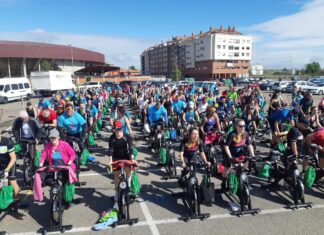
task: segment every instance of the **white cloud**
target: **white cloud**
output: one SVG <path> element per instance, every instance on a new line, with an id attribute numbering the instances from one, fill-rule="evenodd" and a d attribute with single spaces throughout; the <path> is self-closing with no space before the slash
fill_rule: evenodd
<path id="1" fill-rule="evenodd" d="M 314 60 L 319 61 L 324 67 L 324 0 L 312 0 L 304 4 L 299 11 L 293 14 L 276 18 L 260 24 L 251 26 L 250 31 L 254 34 L 259 36 L 258 41 L 254 42 L 255 57 L 262 58 L 266 66 L 272 67 L 277 66 L 282 67 L 287 66 L 298 67 Z"/>
<path id="2" fill-rule="evenodd" d="M 0 32 L 0 40 L 27 41 L 49 43 L 65 45 L 70 44 L 74 46 L 82 48 L 99 52 L 105 54 L 106 62 L 114 64 L 118 66 L 125 67 L 132 65 L 134 65 L 138 68 L 140 68 L 140 59 L 139 57 L 142 51 L 155 43 L 155 42 L 138 39 L 106 36 L 88 35 L 75 34 L 51 32 L 47 32 L 46 30 L 37 28 L 26 32 Z"/>

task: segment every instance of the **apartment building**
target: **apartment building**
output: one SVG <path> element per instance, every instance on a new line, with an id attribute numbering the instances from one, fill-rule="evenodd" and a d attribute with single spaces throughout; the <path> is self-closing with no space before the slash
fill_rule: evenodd
<path id="1" fill-rule="evenodd" d="M 218 29 L 211 27 L 208 32 L 201 32 L 197 35 L 193 34 L 190 36 L 178 36 L 169 41 L 149 48 L 141 54 L 141 63 L 142 73 L 148 75 L 164 75 L 168 77 L 172 77 L 172 72 L 176 66 L 181 69 L 183 76 L 196 78 L 198 80 L 210 80 L 218 78 L 244 77 L 248 76 L 252 51 L 252 37 L 243 35 L 236 31 L 234 27 L 228 27 L 226 30 L 221 27 Z"/>

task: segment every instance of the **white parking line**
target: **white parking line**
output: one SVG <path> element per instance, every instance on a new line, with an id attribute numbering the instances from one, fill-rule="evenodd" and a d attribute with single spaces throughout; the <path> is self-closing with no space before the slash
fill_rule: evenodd
<path id="1" fill-rule="evenodd" d="M 153 220 L 153 219 L 145 203 L 141 202 L 140 204 L 144 214 L 146 221 L 141 221 L 133 225 L 132 227 L 143 226 L 149 226 L 153 235 L 157 234 L 158 235 L 160 233 L 159 232 L 156 225 L 165 224 L 180 223 L 185 223 L 177 218 L 157 220 Z M 315 204 L 311 209 L 301 208 L 297 210 L 286 209 L 284 208 L 271 209 L 261 210 L 260 215 L 265 215 L 283 213 L 295 213 L 302 210 L 322 209 L 324 208 L 324 204 Z M 224 213 L 222 214 L 218 214 L 212 215 L 207 219 L 210 220 L 222 219 L 231 218 L 238 218 L 235 216 L 231 215 L 228 213 Z M 73 228 L 72 230 L 66 231 L 64 232 L 67 233 L 76 233 L 87 232 L 92 231 L 92 227 L 81 227 L 77 228 Z M 24 232 L 20 233 L 11 233 L 11 235 L 31 235 L 38 234 L 35 232 Z M 117 227 L 113 229 L 115 229 L 129 227 L 128 225 L 122 225 Z M 58 234 L 61 232 L 55 232 L 51 234 Z M 243 217 L 252 216 L 250 215 L 244 215 Z M 107 229 L 111 229 L 113 228 L 109 228 Z"/>
<path id="2" fill-rule="evenodd" d="M 150 212 L 149 211 L 149 210 L 147 206 L 144 201 L 143 201 L 139 203 L 145 217 L 147 223 L 152 233 L 152 235 L 160 235 L 160 234 L 156 225 Z"/>

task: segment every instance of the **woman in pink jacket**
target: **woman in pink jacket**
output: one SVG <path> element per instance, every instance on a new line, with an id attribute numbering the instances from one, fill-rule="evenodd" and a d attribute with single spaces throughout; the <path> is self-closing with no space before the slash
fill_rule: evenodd
<path id="1" fill-rule="evenodd" d="M 40 167 L 42 167 L 46 159 L 48 161 L 49 165 L 64 165 L 71 166 L 71 168 L 75 171 L 76 167 L 74 163 L 74 162 L 76 155 L 74 151 L 68 143 L 64 141 L 60 140 L 59 133 L 57 129 L 52 129 L 49 134 L 50 142 L 51 143 L 46 144 L 43 151 L 42 152 L 40 158 Z"/>

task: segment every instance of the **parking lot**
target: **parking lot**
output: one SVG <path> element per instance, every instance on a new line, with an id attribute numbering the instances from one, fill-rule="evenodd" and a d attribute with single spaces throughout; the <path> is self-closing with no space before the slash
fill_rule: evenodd
<path id="1" fill-rule="evenodd" d="M 288 196 L 288 192 L 284 187 L 273 191 L 269 191 L 259 188 L 265 181 L 249 176 L 252 184 L 252 203 L 253 207 L 262 209 L 259 215 L 251 216 L 247 215 L 242 217 L 231 216 L 229 212 L 229 198 L 219 192 L 221 179 L 212 178 L 216 188 L 215 202 L 210 207 L 203 205 L 201 209 L 203 213 L 210 213 L 210 217 L 206 221 L 194 220 L 187 222 L 180 221 L 178 218 L 188 213 L 181 200 L 177 200 L 170 195 L 180 190 L 176 179 L 164 180 L 160 178 L 166 173 L 157 166 L 158 158 L 152 157 L 153 153 L 148 149 L 148 145 L 143 136 L 141 128 L 135 128 L 135 145 L 139 151 L 138 161 L 140 165 L 138 169 L 141 186 L 141 197 L 131 205 L 131 217 L 140 219 L 138 223 L 132 226 L 120 226 L 95 233 L 91 228 L 97 220 L 99 213 L 112 207 L 111 197 L 114 193 L 112 181 L 112 175 L 107 172 L 106 165 L 107 159 L 104 153 L 110 133 L 102 130 L 102 136 L 96 141 L 98 146 L 91 155 L 95 156 L 98 163 L 89 164 L 90 171 L 81 173 L 81 181 L 85 181 L 86 185 L 76 189 L 76 197 L 81 199 L 81 203 L 72 207 L 63 213 L 63 224 L 73 224 L 73 229 L 65 233 L 80 234 L 163 234 L 175 234 L 179 235 L 195 234 L 204 235 L 218 233 L 227 234 L 323 234 L 322 221 L 324 214 L 324 189 L 318 188 L 306 189 L 306 202 L 313 202 L 313 208 L 309 209 L 290 210 L 285 208 L 291 201 Z M 5 231 L 10 234 L 35 234 L 40 227 L 47 226 L 49 222 L 48 187 L 43 189 L 47 198 L 42 202 L 33 202 L 31 190 L 25 190 L 20 193 L 24 202 L 28 203 L 29 208 L 18 211 L 22 214 L 18 218 L 8 214 L 0 223 L 0 231 Z M 10 128 L 12 116 L 16 116 L 21 107 L 19 101 L 1 106 L 3 112 L 0 126 L 1 130 Z M 263 145 L 259 145 L 257 154 L 266 155 L 270 150 Z M 314 96 L 314 104 L 318 103 L 321 97 Z M 283 94 L 284 98 L 289 101 L 288 94 Z M 175 143 L 176 147 L 180 143 Z M 180 173 L 180 167 L 177 172 Z M 32 102 L 36 102 L 35 98 Z"/>

